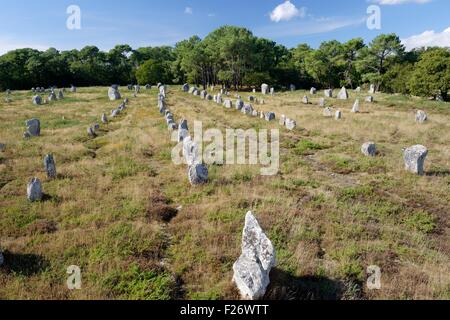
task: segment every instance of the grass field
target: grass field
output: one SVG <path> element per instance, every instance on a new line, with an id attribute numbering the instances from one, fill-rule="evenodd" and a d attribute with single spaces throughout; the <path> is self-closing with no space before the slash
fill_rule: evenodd
<path id="1" fill-rule="evenodd" d="M 240 254 L 241 233 L 246 212 L 252 209 L 276 248 L 278 265 L 272 273 L 267 299 L 450 299 L 450 104 L 394 95 L 376 94 L 374 104 L 363 103 L 365 95 L 361 94 L 361 114 L 350 114 L 355 94 L 347 101 L 329 101 L 343 112 L 343 120 L 324 118 L 317 102 L 322 93 L 310 98 L 312 104 L 304 105 L 300 102 L 306 91 L 287 92 L 264 97 L 265 105 L 253 105 L 257 109 L 286 115 L 297 120 L 298 129 L 292 132 L 279 127 L 278 123 L 250 117 L 182 92 L 179 85 L 169 88 L 168 105 L 177 120 L 202 121 L 204 128 L 280 128 L 281 138 L 280 173 L 272 177 L 261 177 L 258 166 L 210 166 L 210 183 L 194 188 L 189 185 L 185 166 L 175 166 L 171 159 L 172 142 L 164 118 L 157 112 L 157 90 L 143 91 L 136 99 L 123 87 L 121 95 L 131 97 L 129 107 L 121 116 L 102 126 L 96 139 L 88 137 L 86 129 L 120 104 L 107 100 L 107 88 L 80 88 L 77 93 L 67 93 L 64 100 L 40 106 L 32 106 L 32 92 L 13 92 L 11 104 L 0 104 L 0 143 L 6 143 L 6 150 L 0 153 L 0 245 L 6 261 L 0 269 L 0 299 L 235 299 L 240 297 L 232 282 L 232 266 Z M 402 147 L 424 144 L 429 150 L 423 178 L 403 171 Z M 42 180 L 45 196 L 44 202 L 30 203 L 26 197 L 26 183 L 35 176 Z M 69 291 L 66 285 L 66 268 L 73 264 L 82 269 L 82 290 Z M 378 265 L 383 273 L 381 290 L 368 290 L 366 286 L 366 267 Z M 41 120 L 41 137 L 23 140 L 24 121 L 34 117 Z M 58 172 L 57 180 L 46 179 L 42 159 L 49 153 L 54 154 Z M 374 158 L 365 158 L 360 151 L 361 144 L 368 141 L 376 142 L 380 154 Z M 430 121 L 421 125 L 414 123 L 416 109 L 426 110 Z"/>

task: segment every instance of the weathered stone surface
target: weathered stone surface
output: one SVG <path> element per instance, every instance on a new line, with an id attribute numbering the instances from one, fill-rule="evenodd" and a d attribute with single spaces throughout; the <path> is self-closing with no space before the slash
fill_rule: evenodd
<path id="1" fill-rule="evenodd" d="M 202 99 L 206 99 L 207 94 L 208 95 L 207 91 L 203 90 L 200 92 L 200 98 Z"/>
<path id="2" fill-rule="evenodd" d="M 369 103 L 373 103 L 374 101 L 374 100 L 373 96 L 370 96 L 366 97 L 365 101 Z"/>
<path id="3" fill-rule="evenodd" d="M 207 94 L 205 99 L 209 101 L 212 101 L 213 100 L 213 96 L 211 94 Z"/>
<path id="4" fill-rule="evenodd" d="M 267 121 L 271 121 L 275 120 L 276 116 L 274 112 L 267 112 L 265 115 L 265 120 Z"/>
<path id="5" fill-rule="evenodd" d="M 60 90 L 58 91 L 58 95 L 57 99 L 59 100 L 63 100 L 64 98 L 64 94 L 62 90 Z"/>
<path id="6" fill-rule="evenodd" d="M 145 86 L 145 90 L 150 90 L 151 89 L 151 85 L 150 84 L 146 84 Z"/>
<path id="7" fill-rule="evenodd" d="M 302 103 L 305 104 L 309 104 L 309 100 L 307 96 L 304 96 L 302 100 Z"/>
<path id="8" fill-rule="evenodd" d="M 287 129 L 291 131 L 295 129 L 296 127 L 296 121 L 291 119 L 287 118 L 285 122 L 285 125 Z"/>
<path id="9" fill-rule="evenodd" d="M 183 142 L 185 138 L 189 137 L 190 135 L 189 136 L 189 131 L 185 129 L 184 129 L 179 126 L 178 131 L 178 140 L 179 142 Z"/>
<path id="10" fill-rule="evenodd" d="M 269 85 L 265 84 L 262 84 L 261 87 L 261 92 L 263 95 L 267 95 L 269 92 Z"/>
<path id="11" fill-rule="evenodd" d="M 112 101 L 113 101 L 121 99 L 121 97 L 120 93 L 118 89 L 118 86 L 114 85 L 108 89 L 108 96 L 111 102 Z"/>
<path id="12" fill-rule="evenodd" d="M 248 99 L 249 102 L 255 102 L 255 97 L 253 96 L 249 96 Z"/>
<path id="13" fill-rule="evenodd" d="M 129 103 L 129 99 L 127 98 L 126 97 L 123 101 L 124 104 L 128 104 Z"/>
<path id="14" fill-rule="evenodd" d="M 290 91 L 296 91 L 296 86 L 293 84 L 291 84 L 290 87 Z"/>
<path id="15" fill-rule="evenodd" d="M 25 123 L 27 130 L 27 131 L 30 135 L 31 136 L 39 136 L 41 128 L 40 127 L 40 121 L 37 119 L 30 119 L 32 120 L 27 120 Z"/>
<path id="16" fill-rule="evenodd" d="M 262 110 L 259 114 L 259 115 L 261 119 L 265 119 L 266 115 L 267 114 L 263 111 Z"/>
<path id="17" fill-rule="evenodd" d="M 184 119 L 180 121 L 179 128 L 182 129 L 189 130 L 188 125 L 188 124 L 187 120 Z"/>
<path id="18" fill-rule="evenodd" d="M 338 120 L 342 119 L 342 112 L 339 110 L 338 109 L 335 113 L 335 119 Z"/>
<path id="19" fill-rule="evenodd" d="M 360 111 L 360 106 L 359 99 L 356 99 L 356 100 L 352 108 L 351 112 L 354 113 L 359 113 Z"/>
<path id="20" fill-rule="evenodd" d="M 323 114 L 326 117 L 331 117 L 333 116 L 332 111 L 332 109 L 328 107 L 326 107 L 325 109 L 324 107 Z"/>
<path id="21" fill-rule="evenodd" d="M 312 95 L 316 95 L 317 91 L 318 90 L 314 87 L 313 86 L 310 90 L 310 94 Z"/>
<path id="22" fill-rule="evenodd" d="M 252 112 L 252 116 L 254 117 L 258 117 L 259 116 L 259 112 L 257 110 L 253 110 Z"/>
<path id="23" fill-rule="evenodd" d="M 270 282 L 269 275 L 271 270 L 276 264 L 274 247 L 271 242 L 264 233 L 252 212 L 248 212 L 245 219 L 245 225 L 243 230 L 242 243 L 242 254 L 233 266 L 234 275 L 233 280 L 244 299 L 257 300 L 263 298 Z"/>
<path id="24" fill-rule="evenodd" d="M 47 174 L 47 177 L 51 179 L 55 179 L 57 176 L 56 166 L 53 155 L 51 154 L 49 154 L 44 157 L 44 167 Z"/>
<path id="25" fill-rule="evenodd" d="M 140 88 L 141 90 L 140 85 L 135 85 L 134 88 L 135 93 L 140 93 Z"/>
<path id="26" fill-rule="evenodd" d="M 107 124 L 108 122 L 108 120 L 106 114 L 103 113 L 101 117 L 101 119 L 102 123 Z"/>
<path id="27" fill-rule="evenodd" d="M 35 96 L 33 96 L 32 101 L 33 104 L 36 105 L 40 105 L 42 104 L 42 100 L 41 96 L 37 95 Z"/>
<path id="28" fill-rule="evenodd" d="M 198 88 L 194 86 L 192 88 L 191 86 L 188 92 L 191 94 L 195 93 L 193 92 L 199 89 Z"/>
<path id="29" fill-rule="evenodd" d="M 416 122 L 421 123 L 423 123 L 427 121 L 428 120 L 428 116 L 427 115 L 424 111 L 420 110 L 419 109 L 416 113 L 416 118 L 415 116 Z"/>
<path id="30" fill-rule="evenodd" d="M 272 87 L 270 89 L 270 94 L 273 96 L 275 93 L 275 89 L 276 88 Z"/>
<path id="31" fill-rule="evenodd" d="M 219 94 L 215 97 L 217 98 L 214 100 L 217 104 L 222 104 L 223 102 L 222 96 Z"/>
<path id="32" fill-rule="evenodd" d="M 198 145 L 194 142 L 190 136 L 187 136 L 183 141 L 183 155 L 185 159 L 188 166 L 192 166 L 196 165 L 200 163 L 199 150 Z"/>
<path id="33" fill-rule="evenodd" d="M 374 94 L 376 92 L 375 85 L 373 84 L 371 84 L 369 89 L 369 93 L 372 94 Z"/>
<path id="34" fill-rule="evenodd" d="M 190 182 L 192 186 L 204 184 L 208 182 L 208 171 L 207 167 L 203 164 L 197 164 L 190 166 L 188 170 L 188 177 Z"/>
<path id="35" fill-rule="evenodd" d="M 114 109 L 113 111 L 112 109 L 111 116 L 113 118 L 117 117 L 120 113 L 120 110 L 116 109 Z"/>
<path id="36" fill-rule="evenodd" d="M 347 90 L 345 87 L 342 87 L 339 93 L 337 98 L 340 100 L 347 100 L 349 97 Z"/>
<path id="37" fill-rule="evenodd" d="M 355 90 L 356 93 L 360 93 L 361 91 L 361 87 L 357 87 Z"/>
<path id="38" fill-rule="evenodd" d="M 376 144 L 373 142 L 367 142 L 363 144 L 361 148 L 361 151 L 365 156 L 374 157 L 376 156 L 377 149 L 376 148 Z"/>
<path id="39" fill-rule="evenodd" d="M 328 90 L 324 90 L 324 93 L 325 97 L 332 98 L 333 96 L 333 90 L 331 89 L 326 89 Z"/>
<path id="40" fill-rule="evenodd" d="M 286 122 L 286 117 L 285 115 L 281 115 L 279 121 L 279 125 L 281 126 L 285 126 Z"/>
<path id="41" fill-rule="evenodd" d="M 405 148 L 404 155 L 405 170 L 419 175 L 424 175 L 424 163 L 426 158 L 428 154 L 428 149 L 424 146 L 420 145 L 416 145 L 406 149 Z"/>
<path id="42" fill-rule="evenodd" d="M 96 122 L 93 126 L 94 131 L 96 131 L 100 130 L 100 125 L 97 123 Z"/>
<path id="43" fill-rule="evenodd" d="M 230 99 L 226 99 L 223 104 L 225 108 L 230 109 L 233 107 L 232 101 Z"/>
<path id="44" fill-rule="evenodd" d="M 48 101 L 53 101 L 57 100 L 57 97 L 55 93 L 53 92 L 55 91 L 51 91 L 50 95 L 48 97 Z"/>
<path id="45" fill-rule="evenodd" d="M 28 184 L 27 189 L 27 196 L 28 200 L 32 202 L 41 201 L 43 198 L 43 192 L 42 185 L 39 179 L 37 178 L 32 178 Z"/>

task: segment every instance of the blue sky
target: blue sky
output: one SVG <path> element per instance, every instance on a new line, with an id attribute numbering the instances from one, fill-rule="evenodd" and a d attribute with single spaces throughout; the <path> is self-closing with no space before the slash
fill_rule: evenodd
<path id="1" fill-rule="evenodd" d="M 19 47 L 30 47 L 41 49 L 52 47 L 63 50 L 82 47 L 86 45 L 95 45 L 104 50 L 108 50 L 117 44 L 129 44 L 134 48 L 143 46 L 170 45 L 194 35 L 203 37 L 216 28 L 225 24 L 246 27 L 253 31 L 255 35 L 272 39 L 289 47 L 293 47 L 300 43 L 307 43 L 316 48 L 322 41 L 335 39 L 343 41 L 356 37 L 363 37 L 367 42 L 379 34 L 395 32 L 411 47 L 418 45 L 433 45 L 450 46 L 450 0 L 292 0 L 286 4 L 285 0 L 229 0 L 225 1 L 205 0 L 119 0 L 42 0 L 38 1 L 20 0 L 11 1 L 0 0 L 0 54 Z M 366 25 L 368 5 L 378 4 L 381 9 L 382 30 L 369 30 Z M 68 30 L 66 26 L 68 16 L 66 12 L 68 5 L 78 5 L 81 10 L 81 30 Z"/>

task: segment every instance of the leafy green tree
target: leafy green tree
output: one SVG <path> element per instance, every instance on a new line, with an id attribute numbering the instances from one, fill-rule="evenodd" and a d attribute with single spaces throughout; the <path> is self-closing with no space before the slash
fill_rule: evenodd
<path id="1" fill-rule="evenodd" d="M 446 48 L 431 48 L 422 54 L 420 59 L 416 64 L 409 83 L 409 87 L 412 94 L 426 97 L 431 95 L 440 96 L 447 102 L 449 97 L 448 93 L 450 89 L 450 50 Z"/>
<path id="2" fill-rule="evenodd" d="M 168 79 L 165 78 L 166 75 L 163 63 L 160 61 L 151 60 L 147 60 L 145 63 L 138 67 L 136 71 L 136 78 L 139 84 L 155 84 L 159 82 L 166 83 Z"/>

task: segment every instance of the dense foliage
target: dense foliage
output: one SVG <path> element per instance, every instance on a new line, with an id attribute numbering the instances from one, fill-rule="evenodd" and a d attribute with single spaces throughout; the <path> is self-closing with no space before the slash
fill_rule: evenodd
<path id="1" fill-rule="evenodd" d="M 431 48 L 406 52 L 398 36 L 394 34 L 380 35 L 367 45 L 361 38 L 353 39 L 345 43 L 334 41 L 323 42 L 316 50 L 303 43 L 295 48 L 289 49 L 270 40 L 256 37 L 247 29 L 230 26 L 224 26 L 214 31 L 203 39 L 196 36 L 178 43 L 173 47 L 166 46 L 141 48 L 134 50 L 129 45 L 119 45 L 108 52 L 103 52 L 94 46 L 88 46 L 82 49 L 60 52 L 52 48 L 44 52 L 31 49 L 20 49 L 12 51 L 0 57 L 0 89 L 27 89 L 37 86 L 68 86 L 72 84 L 83 86 L 138 83 L 143 84 L 160 82 L 169 83 L 194 83 L 198 85 L 221 85 L 233 88 L 257 87 L 264 83 L 286 88 L 291 84 L 304 88 L 312 86 L 322 88 L 346 86 L 352 88 L 370 83 L 375 84 L 378 89 L 386 92 L 418 95 L 423 96 L 439 96 L 447 100 L 450 87 L 450 50 L 443 48 Z"/>

